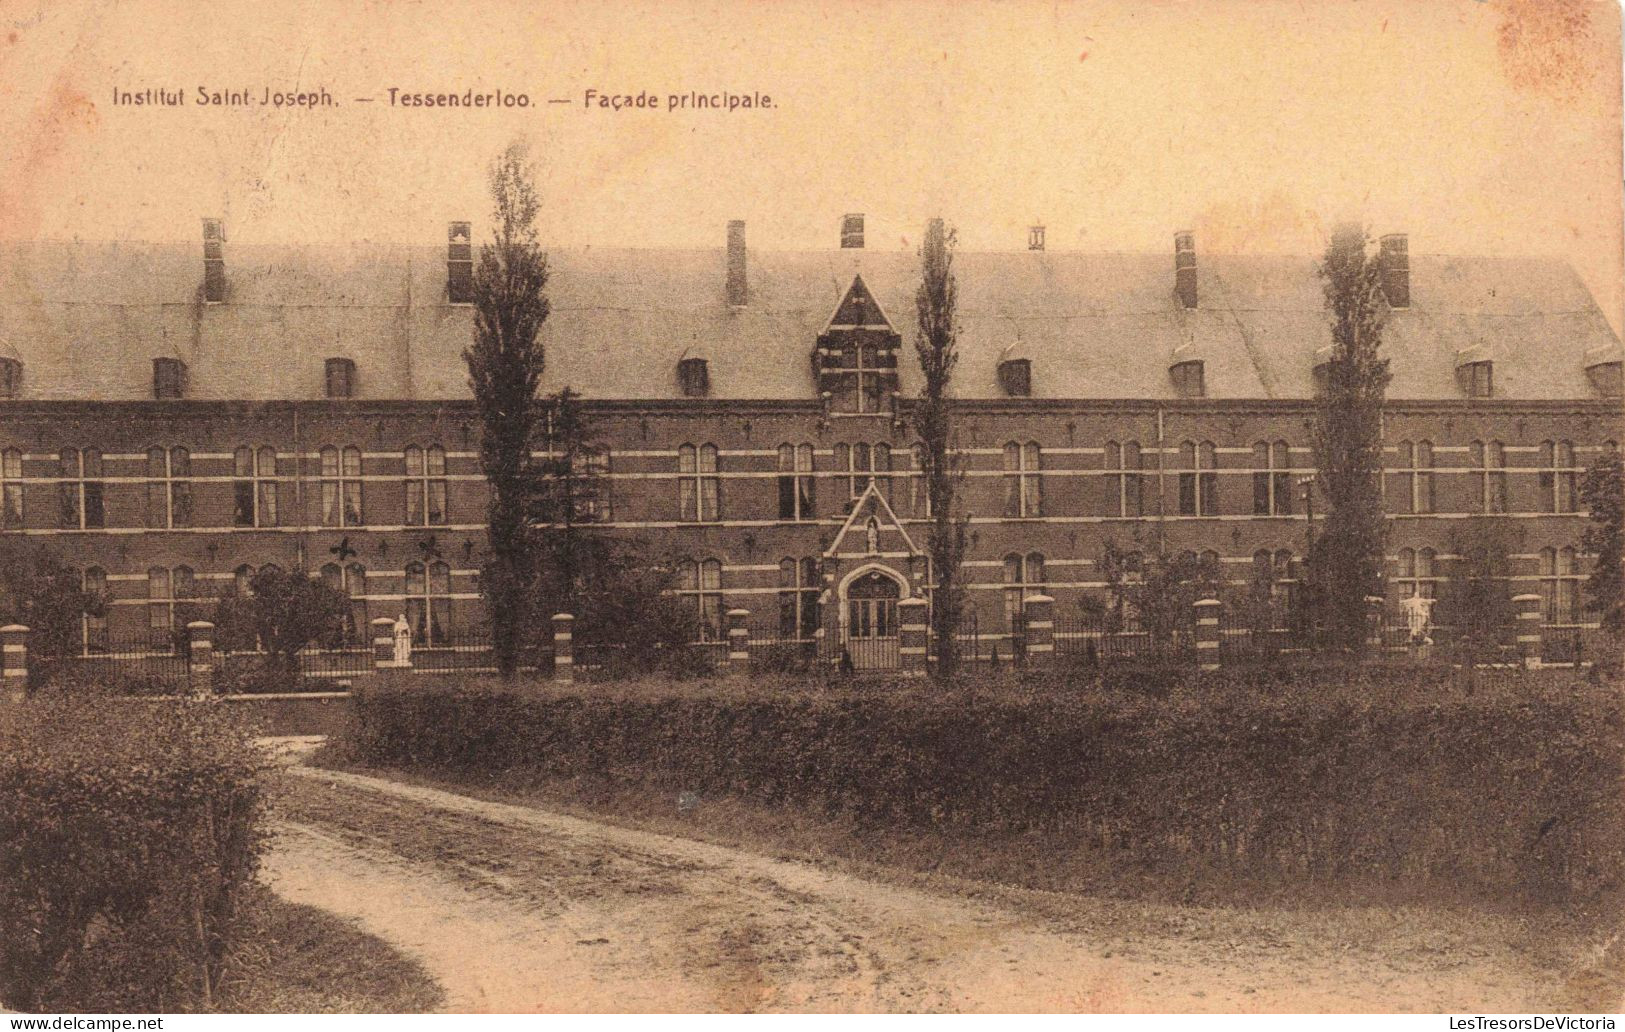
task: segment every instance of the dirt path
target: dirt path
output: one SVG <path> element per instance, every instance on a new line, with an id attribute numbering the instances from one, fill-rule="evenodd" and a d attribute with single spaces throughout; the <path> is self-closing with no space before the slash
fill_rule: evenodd
<path id="1" fill-rule="evenodd" d="M 352 774 L 295 767 L 280 834 L 266 865 L 266 879 L 282 896 L 349 916 L 420 959 L 442 982 L 452 1011 L 1297 1011 L 1304 1010 L 1501 1012 L 1549 1008 L 1552 982 L 1501 954 L 1393 956 L 1292 942 L 1215 944 L 1209 912 L 1202 942 L 1171 933 L 1098 936 L 1058 931 L 1031 916 L 980 902 L 869 881 L 820 867 Z"/>

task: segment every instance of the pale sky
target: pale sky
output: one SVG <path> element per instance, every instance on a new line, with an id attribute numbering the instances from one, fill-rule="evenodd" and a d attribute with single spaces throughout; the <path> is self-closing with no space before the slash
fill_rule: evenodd
<path id="1" fill-rule="evenodd" d="M 1625 320 L 1625 270 L 1622 266 L 1619 7 L 1590 0 L 1204 0 L 1187 3 L 473 3 L 72 3 L 0 0 L 0 236 L 197 240 L 202 215 L 224 216 L 231 241 L 442 241 L 447 220 L 486 217 L 483 166 L 513 137 L 529 137 L 542 164 L 545 241 L 559 245 L 722 246 L 726 219 L 745 218 L 753 248 L 834 247 L 842 212 L 866 212 L 870 247 L 910 247 L 927 217 L 943 214 L 969 249 L 1021 249 L 1029 223 L 1045 223 L 1051 249 L 1171 251 L 1174 230 L 1193 227 L 1199 250 L 1317 253 L 1332 222 L 1360 218 L 1375 232 L 1408 231 L 1413 253 L 1555 254 L 1573 263 L 1618 329 Z M 388 87 L 411 91 L 527 92 L 531 108 L 469 111 L 390 108 Z M 667 95 L 692 90 L 768 93 L 772 109 L 666 113 Z M 586 112 L 586 89 L 659 95 L 662 111 Z M 264 90 L 329 90 L 339 106 L 308 111 L 259 107 Z M 184 108 L 113 106 L 114 90 L 183 89 Z M 218 109 L 193 105 L 197 88 L 247 90 L 252 106 Z"/>

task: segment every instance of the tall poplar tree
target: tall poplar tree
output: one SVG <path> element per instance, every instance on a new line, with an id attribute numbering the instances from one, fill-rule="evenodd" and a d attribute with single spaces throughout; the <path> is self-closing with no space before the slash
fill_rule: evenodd
<path id="1" fill-rule="evenodd" d="M 945 229 L 942 219 L 931 219 L 921 249 L 922 280 L 916 294 L 918 329 L 915 345 L 923 382 L 913 413 L 914 426 L 921 442 L 922 470 L 930 512 L 926 547 L 932 566 L 931 626 L 934 638 L 936 676 L 943 678 L 953 676 L 959 664 L 958 632 L 963 603 L 963 589 L 958 579 L 966 542 L 965 519 L 956 509 L 961 475 L 952 452 L 954 423 L 949 388 L 957 361 L 957 285 L 953 267 L 955 232 Z"/>
<path id="2" fill-rule="evenodd" d="M 1381 493 L 1381 415 L 1390 376 L 1387 360 L 1379 355 L 1383 319 L 1386 309 L 1378 260 L 1368 253 L 1369 238 L 1361 227 L 1343 224 L 1334 231 L 1320 268 L 1334 349 L 1318 394 L 1313 433 L 1319 473 L 1317 486 L 1325 502 L 1325 518 L 1309 555 L 1313 603 L 1333 646 L 1361 650 L 1366 643 L 1367 596 L 1380 593 L 1385 524 Z"/>
<path id="3" fill-rule="evenodd" d="M 488 181 L 493 203 L 493 240 L 482 246 L 472 281 L 475 322 L 473 344 L 463 352 L 481 424 L 480 460 L 491 489 L 488 516 L 489 555 L 482 572 L 482 587 L 492 624 L 494 658 L 500 675 L 511 678 L 517 668 L 522 635 L 533 606 L 537 576 L 535 552 L 528 517 L 537 476 L 531 450 L 546 407 L 536 396 L 544 364 L 544 350 L 538 334 L 549 313 L 547 257 L 538 241 L 536 222 L 539 208 L 534 169 L 523 144 L 514 142 L 489 166 Z"/>

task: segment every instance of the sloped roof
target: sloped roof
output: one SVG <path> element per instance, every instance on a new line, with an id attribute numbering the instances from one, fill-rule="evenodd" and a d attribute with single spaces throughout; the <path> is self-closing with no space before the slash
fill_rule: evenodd
<path id="1" fill-rule="evenodd" d="M 193 398 L 256 400 L 320 398 L 326 357 L 354 359 L 360 398 L 459 399 L 469 396 L 461 353 L 471 336 L 472 311 L 445 303 L 444 250 L 382 245 L 279 247 L 226 242 L 226 302 L 203 304 L 201 246 L 183 244 L 32 242 L 0 245 L 0 340 L 24 362 L 24 397 L 43 399 L 142 399 L 150 396 L 152 357 L 185 359 Z M 1014 343 L 1031 362 L 1034 398 L 1173 398 L 1167 362 L 1181 346 L 1203 357 L 1210 398 L 1309 398 L 1315 351 L 1329 338 L 1313 257 L 1198 254 L 1199 308 L 1185 311 L 1175 298 L 1172 255 L 1018 251 L 957 254 L 961 334 L 956 390 L 964 398 L 999 398 L 998 357 Z M 726 252 L 721 249 L 553 249 L 545 391 L 568 384 L 589 397 L 642 400 L 679 398 L 675 363 L 686 352 L 707 356 L 713 397 L 726 399 L 814 398 L 810 353 L 858 275 L 907 343 L 912 340 L 918 260 L 912 253 L 859 250 L 748 253 L 749 304 L 732 308 L 724 295 Z M 1619 343 L 1580 279 L 1560 260 L 1411 255 L 1412 308 L 1392 313 L 1384 335 L 1395 399 L 1458 399 L 1454 357 L 1463 349 L 1486 346 L 1496 357 L 1496 392 L 1506 398 L 1559 400 L 1594 397 L 1584 373 L 1585 353 Z M 904 395 L 918 390 L 914 362 L 906 352 L 901 363 Z"/>

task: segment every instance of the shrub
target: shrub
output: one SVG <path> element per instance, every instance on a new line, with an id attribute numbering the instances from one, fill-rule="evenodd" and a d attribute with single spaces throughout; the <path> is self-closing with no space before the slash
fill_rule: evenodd
<path id="1" fill-rule="evenodd" d="M 362 762 L 486 774 L 510 769 L 544 777 L 627 777 L 657 788 L 801 807 L 876 823 L 1012 833 L 1059 832 L 1101 848 L 1127 849 L 1150 865 L 1176 859 L 1246 872 L 1355 883 L 1373 879 L 1423 890 L 1451 887 L 1471 894 L 1549 899 L 1592 895 L 1618 884 L 1622 870 L 1621 715 L 1616 698 L 1567 676 L 1539 691 L 1489 679 L 1473 697 L 1404 684 L 1398 668 L 1364 674 L 1352 666 L 1314 692 L 1298 681 L 1266 685 L 1267 673 L 1158 682 L 1155 691 L 1069 681 L 1063 673 L 1014 675 L 948 692 L 901 680 L 818 692 L 776 681 L 597 685 L 578 691 L 542 684 L 384 682 L 358 691 L 349 752 Z"/>
<path id="2" fill-rule="evenodd" d="M 239 901 L 254 877 L 262 841 L 263 759 L 242 716 L 223 705 L 162 700 L 121 700 L 48 692 L 0 714 L 0 998 L 12 1008 L 90 1011 L 172 1011 L 213 1007 L 239 927 Z"/>

